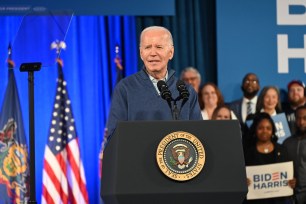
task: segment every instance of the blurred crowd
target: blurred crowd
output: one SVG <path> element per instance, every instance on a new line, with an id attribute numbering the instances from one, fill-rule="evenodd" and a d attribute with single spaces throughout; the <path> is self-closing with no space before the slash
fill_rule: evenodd
<path id="1" fill-rule="evenodd" d="M 241 84 L 241 89 L 243 97 L 230 102 L 225 102 L 221 92 L 215 83 L 209 82 L 201 84 L 201 76 L 197 69 L 193 67 L 187 67 L 182 72 L 180 78 L 186 83 L 191 85 L 198 94 L 198 99 L 202 114 L 203 120 L 238 120 L 240 124 L 245 161 L 245 165 L 249 166 L 271 164 L 289 161 L 293 161 L 294 171 L 294 178 L 287 181 L 289 186 L 294 189 L 294 196 L 251 200 L 245 200 L 244 203 L 258 203 L 262 204 L 269 203 L 273 204 L 280 203 L 285 203 L 306 204 L 306 108 L 305 85 L 303 81 L 299 80 L 293 80 L 287 83 L 287 97 L 286 101 L 282 101 L 280 95 L 280 89 L 276 86 L 265 86 L 261 87 L 259 77 L 254 73 L 247 73 L 243 78 Z M 272 117 L 284 113 L 288 124 L 290 134 L 283 143 L 277 142 L 276 127 Z M 247 178 L 248 185 L 252 184 L 252 178 Z"/>

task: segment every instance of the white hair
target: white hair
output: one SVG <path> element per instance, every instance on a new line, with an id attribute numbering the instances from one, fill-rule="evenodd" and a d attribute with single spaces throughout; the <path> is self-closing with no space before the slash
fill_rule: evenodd
<path id="1" fill-rule="evenodd" d="M 184 74 L 187 72 L 191 71 L 192 72 L 196 73 L 196 74 L 200 81 L 201 81 L 201 76 L 199 72 L 196 68 L 192 67 L 187 67 L 182 70 L 180 78 L 182 79 Z"/>
<path id="2" fill-rule="evenodd" d="M 151 26 L 146 28 L 141 32 L 140 37 L 140 45 L 138 46 L 141 46 L 142 38 L 144 33 L 148 31 L 157 30 L 161 30 L 166 32 L 169 38 L 169 42 L 172 47 L 173 45 L 173 40 L 171 32 L 166 28 L 161 26 Z"/>

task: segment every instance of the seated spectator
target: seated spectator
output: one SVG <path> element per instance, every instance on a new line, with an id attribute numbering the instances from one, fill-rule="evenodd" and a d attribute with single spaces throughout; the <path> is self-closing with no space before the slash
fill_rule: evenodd
<path id="1" fill-rule="evenodd" d="M 245 151 L 245 166 L 263 165 L 284 162 L 290 161 L 286 148 L 277 143 L 277 137 L 275 136 L 276 128 L 273 121 L 271 117 L 268 113 L 262 112 L 255 115 L 253 122 L 250 129 L 250 133 L 253 137 L 253 142 L 251 147 Z M 245 203 L 250 204 L 273 204 L 271 203 L 284 204 L 291 203 L 291 197 L 275 197 L 277 198 L 272 198 L 252 200 L 246 200 Z M 296 181 L 297 180 L 293 179 L 288 181 L 290 187 L 294 189 Z M 247 177 L 248 185 L 252 184 L 252 179 L 248 178 Z"/>
<path id="2" fill-rule="evenodd" d="M 181 80 L 182 80 L 186 83 L 191 85 L 198 94 L 199 90 L 201 82 L 201 76 L 197 69 L 193 67 L 186 67 L 181 73 Z"/>

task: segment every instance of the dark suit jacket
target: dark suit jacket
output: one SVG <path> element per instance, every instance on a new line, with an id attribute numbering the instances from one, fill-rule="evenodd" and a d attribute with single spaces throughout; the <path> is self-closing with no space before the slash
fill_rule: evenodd
<path id="1" fill-rule="evenodd" d="M 242 104 L 243 99 L 242 98 L 237 100 L 236 100 L 228 104 L 229 108 L 233 111 L 240 123 L 241 127 L 244 125 L 242 118 L 242 114 L 241 110 Z"/>

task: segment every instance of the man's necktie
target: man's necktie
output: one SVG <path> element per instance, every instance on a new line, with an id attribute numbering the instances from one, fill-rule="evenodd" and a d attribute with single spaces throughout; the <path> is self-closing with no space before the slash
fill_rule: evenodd
<path id="1" fill-rule="evenodd" d="M 252 108 L 252 102 L 248 101 L 250 102 L 247 102 L 247 115 L 249 115 L 253 113 Z"/>

